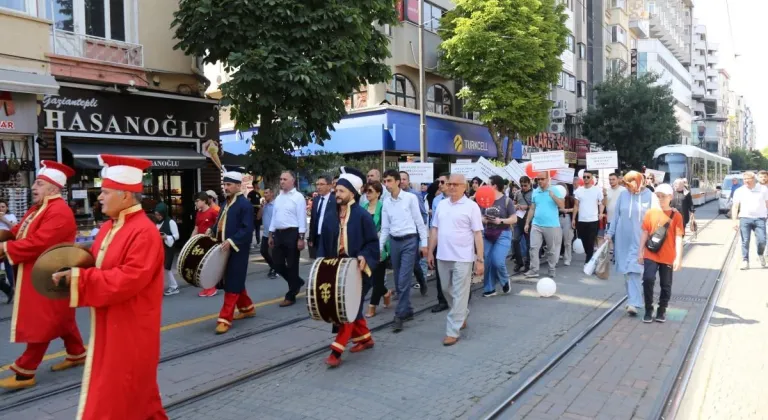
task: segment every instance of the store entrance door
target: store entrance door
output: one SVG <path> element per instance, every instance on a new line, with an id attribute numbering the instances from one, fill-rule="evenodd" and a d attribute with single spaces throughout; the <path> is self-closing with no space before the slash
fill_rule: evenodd
<path id="1" fill-rule="evenodd" d="M 168 205 L 170 216 L 177 224 L 179 229 L 180 240 L 176 242 L 176 247 L 181 248 L 188 240 L 194 228 L 194 222 L 195 210 L 194 206 L 195 184 L 195 170 L 152 170 L 153 198 L 158 202 L 162 201 Z"/>

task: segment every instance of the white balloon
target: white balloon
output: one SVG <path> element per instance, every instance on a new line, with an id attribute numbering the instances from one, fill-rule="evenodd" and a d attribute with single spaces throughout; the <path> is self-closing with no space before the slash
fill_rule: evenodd
<path id="1" fill-rule="evenodd" d="M 549 297 L 553 296 L 556 292 L 556 282 L 551 278 L 545 277 L 540 279 L 537 283 L 537 291 L 541 297 Z"/>
<path id="2" fill-rule="evenodd" d="M 585 249 L 581 240 L 582 239 L 576 239 L 573 243 L 572 245 L 572 249 L 574 253 L 579 254 L 583 254 L 585 253 Z"/>
<path id="3" fill-rule="evenodd" d="M 567 191 L 565 186 L 559 184 L 554 186 L 554 188 L 558 190 L 560 192 L 560 196 L 563 197 L 565 197 Z"/>
<path id="4" fill-rule="evenodd" d="M 580 169 L 578 173 L 578 177 L 579 179 L 583 179 L 583 176 L 585 171 L 584 169 Z"/>

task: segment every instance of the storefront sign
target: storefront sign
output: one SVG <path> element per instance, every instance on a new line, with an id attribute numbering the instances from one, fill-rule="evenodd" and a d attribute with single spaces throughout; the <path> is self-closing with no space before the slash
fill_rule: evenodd
<path id="1" fill-rule="evenodd" d="M 524 145 L 537 148 L 543 150 L 562 150 L 575 152 L 578 159 L 584 159 L 586 154 L 589 151 L 590 143 L 587 139 L 573 138 L 561 134 L 544 132 L 527 138 L 523 141 Z"/>
<path id="2" fill-rule="evenodd" d="M 484 141 L 476 141 L 462 138 L 461 134 L 457 134 L 454 138 L 453 142 L 455 151 L 461 154 L 465 150 L 469 151 L 473 151 L 488 152 L 488 143 Z"/>
<path id="3" fill-rule="evenodd" d="M 587 170 L 610 169 L 619 168 L 618 161 L 617 151 L 609 151 L 607 152 L 600 152 L 588 153 L 586 156 Z"/>
<path id="4" fill-rule="evenodd" d="M 29 134 L 37 133 L 36 102 L 35 95 L 0 91 L 0 133 Z"/>
<path id="5" fill-rule="evenodd" d="M 180 168 L 181 166 L 180 161 L 178 160 L 173 160 L 169 159 L 167 160 L 151 160 L 153 169 L 154 168 Z"/>
<path id="6" fill-rule="evenodd" d="M 118 135 L 130 135 L 156 137 L 195 138 L 204 139 L 218 138 L 218 112 L 214 104 L 126 94 L 118 94 L 102 91 L 62 87 L 59 92 L 60 96 L 45 96 L 42 103 L 43 111 L 40 116 L 42 127 L 47 130 Z"/>
<path id="7" fill-rule="evenodd" d="M 562 151 L 552 151 L 548 152 L 531 153 L 531 162 L 535 171 L 542 171 L 554 169 L 558 169 L 567 167 L 565 160 L 565 153 Z"/>

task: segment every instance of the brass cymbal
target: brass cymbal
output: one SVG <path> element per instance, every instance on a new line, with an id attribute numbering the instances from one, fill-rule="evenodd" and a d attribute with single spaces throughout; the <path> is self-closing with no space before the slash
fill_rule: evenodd
<path id="1" fill-rule="evenodd" d="M 75 267 L 80 267 L 85 268 L 94 266 L 95 262 L 93 257 L 89 251 L 71 243 L 62 243 L 54 246 L 45 251 L 37 260 L 34 265 L 32 271 L 32 282 L 35 289 L 42 295 L 51 299 L 59 299 L 68 298 L 70 294 L 70 288 L 62 282 L 59 286 L 54 285 L 52 275 L 57 272 L 66 270 Z"/>
<path id="2" fill-rule="evenodd" d="M 15 239 L 14 235 L 12 234 L 10 230 L 0 230 L 0 242 L 4 242 L 6 241 Z"/>

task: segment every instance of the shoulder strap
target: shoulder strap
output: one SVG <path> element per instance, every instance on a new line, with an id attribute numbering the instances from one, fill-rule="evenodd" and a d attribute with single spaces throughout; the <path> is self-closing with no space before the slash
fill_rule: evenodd
<path id="1" fill-rule="evenodd" d="M 670 225 L 674 218 L 676 211 L 673 207 L 671 210 L 671 216 L 669 216 L 669 220 L 664 224 L 665 229 L 668 229 Z M 664 213 L 665 215 L 667 214 L 665 213 Z"/>

